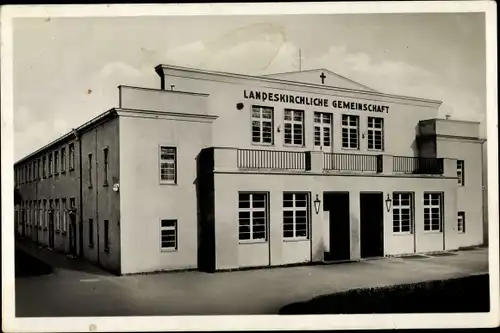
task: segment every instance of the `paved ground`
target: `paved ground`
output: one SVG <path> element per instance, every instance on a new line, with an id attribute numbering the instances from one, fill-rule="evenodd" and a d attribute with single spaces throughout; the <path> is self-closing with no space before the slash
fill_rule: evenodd
<path id="1" fill-rule="evenodd" d="M 373 287 L 483 274 L 488 272 L 487 248 L 456 252 L 452 255 L 446 256 L 402 259 L 397 257 L 351 263 L 227 272 L 211 274 L 193 271 L 131 276 L 114 276 L 90 265 L 22 243 L 23 250 L 54 266 L 54 272 L 49 275 L 26 278 L 16 278 L 16 317 L 71 316 L 182 315 L 235 314 L 277 314 L 282 306 L 296 302 L 305 301 L 317 296 L 357 288 Z"/>

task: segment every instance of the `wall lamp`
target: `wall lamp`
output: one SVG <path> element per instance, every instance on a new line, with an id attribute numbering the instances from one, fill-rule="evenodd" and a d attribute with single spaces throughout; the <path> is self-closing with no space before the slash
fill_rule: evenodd
<path id="1" fill-rule="evenodd" d="M 392 204 L 392 201 L 389 194 L 387 194 L 387 197 L 385 201 L 387 212 L 390 212 Z"/>
<path id="2" fill-rule="evenodd" d="M 316 198 L 313 203 L 314 203 L 315 211 L 317 215 L 319 214 L 320 206 L 321 202 L 319 198 L 318 194 L 316 194 Z"/>

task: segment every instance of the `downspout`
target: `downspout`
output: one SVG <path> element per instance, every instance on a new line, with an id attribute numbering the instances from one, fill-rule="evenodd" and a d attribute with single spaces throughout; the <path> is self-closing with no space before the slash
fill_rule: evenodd
<path id="1" fill-rule="evenodd" d="M 82 233 L 83 229 L 83 191 L 82 168 L 82 146 L 80 134 L 75 130 L 74 134 L 78 143 L 78 147 L 79 151 L 78 153 L 79 157 L 79 196 L 79 214 L 78 233 L 78 237 L 74 240 L 76 241 L 78 240 L 79 245 L 79 249 L 78 253 L 80 257 L 84 257 L 83 248 L 84 250 L 83 241 L 83 237 Z M 75 231 L 75 238 L 76 236 L 76 229 Z"/>

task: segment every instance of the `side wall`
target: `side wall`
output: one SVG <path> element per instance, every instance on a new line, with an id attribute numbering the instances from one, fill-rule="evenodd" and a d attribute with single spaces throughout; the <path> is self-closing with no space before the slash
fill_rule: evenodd
<path id="1" fill-rule="evenodd" d="M 198 235 L 197 170 L 197 158 L 203 148 L 212 146 L 212 123 L 206 120 L 186 119 L 177 120 L 151 116 L 136 117 L 120 116 L 120 141 L 122 149 L 120 153 L 121 232 L 122 258 L 122 274 L 177 269 L 197 268 L 198 264 Z M 162 145 L 177 147 L 177 184 L 160 184 L 159 152 Z M 177 219 L 177 249 L 173 251 L 161 251 L 160 223 L 162 219 Z"/>
<path id="2" fill-rule="evenodd" d="M 120 131 L 118 117 L 97 126 L 82 135 L 82 180 L 83 216 L 83 252 L 85 258 L 115 273 L 120 273 L 120 259 L 121 255 L 120 242 L 120 193 L 113 191 L 113 184 L 117 184 L 120 178 L 119 155 L 119 135 Z M 104 149 L 108 149 L 108 174 L 106 183 L 104 177 Z M 105 220 L 109 221 L 109 249 L 105 249 Z M 92 164 L 89 163 L 89 154 L 92 154 Z M 91 219 L 93 224 L 90 228 Z"/>
<path id="3" fill-rule="evenodd" d="M 483 170 L 482 151 L 482 147 L 480 143 L 453 139 L 440 139 L 439 136 L 436 143 L 438 156 L 464 160 L 465 170 L 465 186 L 457 186 L 457 211 L 464 211 L 466 220 L 465 233 L 460 234 L 458 242 L 460 247 L 472 246 L 482 244 L 484 240 L 483 231 L 483 203 L 482 174 Z"/>

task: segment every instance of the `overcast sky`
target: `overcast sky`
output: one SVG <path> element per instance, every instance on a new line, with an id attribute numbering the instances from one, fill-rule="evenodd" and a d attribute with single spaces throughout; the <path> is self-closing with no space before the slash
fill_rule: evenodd
<path id="1" fill-rule="evenodd" d="M 255 75 L 298 70 L 298 48 L 302 49 L 302 69 L 326 68 L 382 92 L 442 100 L 441 115 L 449 114 L 454 118 L 485 121 L 485 36 L 484 13 L 472 14 L 375 14 L 226 17 L 75 18 L 19 19 L 14 22 L 14 68 L 15 156 L 16 160 L 118 104 L 118 85 L 123 84 L 159 88 L 160 80 L 153 68 L 161 63 Z"/>

